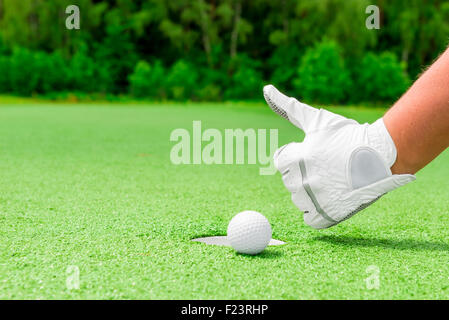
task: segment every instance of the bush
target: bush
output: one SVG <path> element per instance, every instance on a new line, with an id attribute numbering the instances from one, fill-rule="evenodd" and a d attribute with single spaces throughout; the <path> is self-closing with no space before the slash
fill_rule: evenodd
<path id="1" fill-rule="evenodd" d="M 260 98 L 263 85 L 262 73 L 259 71 L 260 67 L 260 62 L 252 59 L 244 54 L 242 54 L 230 61 L 228 72 L 232 75 L 226 87 L 225 96 L 226 99 L 232 99 L 236 100 L 243 99 L 249 99 Z"/>
<path id="2" fill-rule="evenodd" d="M 256 69 L 249 67 L 245 66 L 241 66 L 233 75 L 231 81 L 231 85 L 226 91 L 224 96 L 228 99 L 251 99 L 255 98 L 260 97 L 263 84 L 262 77 L 260 73 Z"/>
<path id="3" fill-rule="evenodd" d="M 383 53 L 379 55 L 368 53 L 363 59 L 354 72 L 354 79 L 355 85 L 354 96 L 354 100 L 359 101 L 373 101 L 392 102 L 398 98 L 406 90 L 410 83 L 410 80 L 403 65 L 401 65 L 395 55 L 391 53 Z"/>
<path id="4" fill-rule="evenodd" d="M 196 96 L 199 100 L 204 101 L 220 101 L 221 99 L 222 92 L 220 87 L 214 84 L 209 84 L 202 87 L 196 91 Z"/>
<path id="5" fill-rule="evenodd" d="M 222 100 L 223 94 L 223 88 L 229 87 L 229 78 L 225 69 L 223 66 L 219 66 L 209 67 L 205 66 L 199 69 L 199 81 L 197 89 L 195 93 L 196 97 L 200 100 L 207 101 L 217 101 Z M 225 61 L 222 61 L 222 65 L 226 63 Z"/>
<path id="6" fill-rule="evenodd" d="M 151 65 L 144 61 L 139 61 L 136 65 L 133 73 L 129 76 L 130 88 L 131 93 L 136 97 L 141 98 L 145 97 L 156 98 L 161 98 L 165 97 L 164 86 L 165 76 L 165 70 L 160 61 L 156 61 Z"/>
<path id="7" fill-rule="evenodd" d="M 281 46 L 276 49 L 268 61 L 268 65 L 271 71 L 270 82 L 280 89 L 287 93 L 292 93 L 293 85 L 293 80 L 297 74 L 297 68 L 293 67 L 296 66 L 300 57 L 300 52 L 296 47 L 292 46 Z"/>
<path id="8" fill-rule="evenodd" d="M 100 83 L 104 86 L 104 90 L 110 93 L 117 94 L 125 91 L 129 88 L 128 75 L 131 74 L 138 60 L 138 58 L 134 44 L 131 40 L 128 30 L 124 27 L 120 26 L 108 26 L 106 36 L 103 42 L 96 47 L 96 53 L 95 57 L 98 70 L 97 76 Z"/>
<path id="9" fill-rule="evenodd" d="M 170 98 L 177 100 L 185 100 L 193 97 L 193 92 L 195 91 L 198 77 L 197 69 L 192 65 L 182 60 L 179 60 L 171 67 L 166 80 L 166 84 Z"/>
<path id="10" fill-rule="evenodd" d="M 33 57 L 34 61 L 35 75 L 37 79 L 37 82 L 35 90 L 39 93 L 47 93 L 57 91 L 61 91 L 67 89 L 68 79 L 69 74 L 66 61 L 64 59 L 61 54 L 57 52 L 50 54 L 43 52 L 36 52 Z"/>
<path id="11" fill-rule="evenodd" d="M 15 48 L 10 58 L 3 58 L 0 64 L 7 65 L 6 70 L 9 80 L 9 86 L 3 78 L 1 86 L 16 94 L 28 96 L 34 93 L 41 93 L 43 94 L 56 91 L 61 91 L 67 89 L 68 79 L 68 73 L 67 64 L 61 54 L 56 52 L 51 54 L 39 51 L 33 52 L 23 48 Z"/>
<path id="12" fill-rule="evenodd" d="M 35 58 L 34 54 L 27 49 L 21 48 L 15 48 L 10 59 L 10 80 L 11 88 L 12 92 L 21 95 L 28 96 L 32 94 L 36 89 L 38 84 L 39 76 L 36 69 Z"/>
<path id="13" fill-rule="evenodd" d="M 294 80 L 294 85 L 298 95 L 311 102 L 328 103 L 333 103 L 344 102 L 347 97 L 351 84 L 350 74 L 346 69 L 343 59 L 340 54 L 340 49 L 336 43 L 332 42 L 322 42 L 313 48 L 309 49 L 303 57 L 298 70 L 298 78 Z"/>
<path id="14" fill-rule="evenodd" d="M 0 56 L 0 71 L 1 69 L 0 76 L 0 91 L 1 93 L 5 93 L 11 91 L 10 80 L 10 58 L 7 56 Z"/>
<path id="15" fill-rule="evenodd" d="M 83 45 L 79 49 L 73 56 L 70 62 L 69 67 L 69 84 L 70 89 L 77 91 L 91 92 L 100 90 L 102 88 L 98 83 L 99 81 L 97 77 L 98 73 L 95 62 L 88 54 L 87 46 Z"/>

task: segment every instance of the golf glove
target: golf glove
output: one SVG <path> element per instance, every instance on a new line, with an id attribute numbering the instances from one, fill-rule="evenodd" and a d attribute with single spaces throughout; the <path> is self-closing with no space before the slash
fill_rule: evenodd
<path id="1" fill-rule="evenodd" d="M 351 217 L 374 202 L 386 193 L 415 180 L 415 176 L 410 174 L 393 175 L 390 169 L 396 159 L 396 147 L 384 123 L 382 118 L 371 124 L 360 124 L 356 121 L 333 113 L 323 109 L 316 109 L 284 95 L 271 85 L 264 86 L 264 96 L 269 106 L 277 113 L 305 132 L 306 136 L 302 143 L 293 142 L 278 149 L 274 155 L 274 165 L 281 174 L 285 186 L 291 193 L 294 204 L 304 212 L 304 222 L 315 229 L 327 228 Z"/>

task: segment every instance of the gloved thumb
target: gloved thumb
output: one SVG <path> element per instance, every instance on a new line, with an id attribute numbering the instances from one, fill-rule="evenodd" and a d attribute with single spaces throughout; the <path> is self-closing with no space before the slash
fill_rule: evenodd
<path id="1" fill-rule="evenodd" d="M 301 102 L 294 98 L 286 96 L 278 90 L 272 85 L 266 85 L 263 89 L 264 96 L 266 101 L 273 111 L 284 118 L 288 120 L 307 134 L 309 132 L 313 130 L 326 128 L 331 126 L 336 128 L 338 125 L 353 124 L 351 123 L 357 124 L 356 120 L 351 120 L 323 109 L 317 109 Z"/>
<path id="2" fill-rule="evenodd" d="M 294 98 L 289 97 L 285 95 L 278 90 L 272 85 L 266 85 L 263 89 L 264 97 L 266 101 L 273 111 L 279 115 L 293 123 L 296 126 L 301 129 L 306 133 L 308 129 L 308 124 L 313 116 L 314 117 L 318 110 L 305 104 L 300 103 L 299 101 Z"/>

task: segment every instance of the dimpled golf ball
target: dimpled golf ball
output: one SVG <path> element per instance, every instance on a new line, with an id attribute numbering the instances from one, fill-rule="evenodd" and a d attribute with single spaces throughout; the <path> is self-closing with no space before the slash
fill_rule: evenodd
<path id="1" fill-rule="evenodd" d="M 271 239 L 272 233 L 271 227 L 268 220 L 263 215 L 258 212 L 252 211 L 243 211 L 234 216 L 230 222 L 227 229 L 227 237 L 231 245 L 237 252 L 252 255 L 262 252 L 268 245 Z"/>

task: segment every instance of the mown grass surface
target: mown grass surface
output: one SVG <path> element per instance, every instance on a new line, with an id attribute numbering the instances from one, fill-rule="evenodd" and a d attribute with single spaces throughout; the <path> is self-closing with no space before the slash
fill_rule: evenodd
<path id="1" fill-rule="evenodd" d="M 316 231 L 302 224 L 302 215 L 292 204 L 279 175 L 261 176 L 257 165 L 173 165 L 168 155 L 174 143 L 169 141 L 170 132 L 177 127 L 192 130 L 192 120 L 201 120 L 204 128 L 279 128 L 279 145 L 302 138 L 302 133 L 261 104 L 103 105 L 39 105 L 2 105 L 0 112 L 0 298 L 53 299 L 65 298 L 134 299 L 291 299 L 449 298 L 449 155 L 447 151 L 418 174 L 417 181 L 391 193 L 355 217 L 329 230 Z M 209 246 L 189 241 L 194 237 L 225 234 L 228 221 L 238 212 L 249 209 L 260 211 L 271 221 L 275 238 L 288 242 L 285 246 L 271 247 L 259 256 L 251 257 L 236 254 L 229 248 Z M 384 111 L 349 108 L 333 108 L 332 110 L 361 121 L 375 121 Z M 80 268 L 80 290 L 68 290 L 66 286 L 67 266 Z M 366 288 L 367 268 L 373 265 L 380 269 L 380 288 L 375 291 Z"/>

